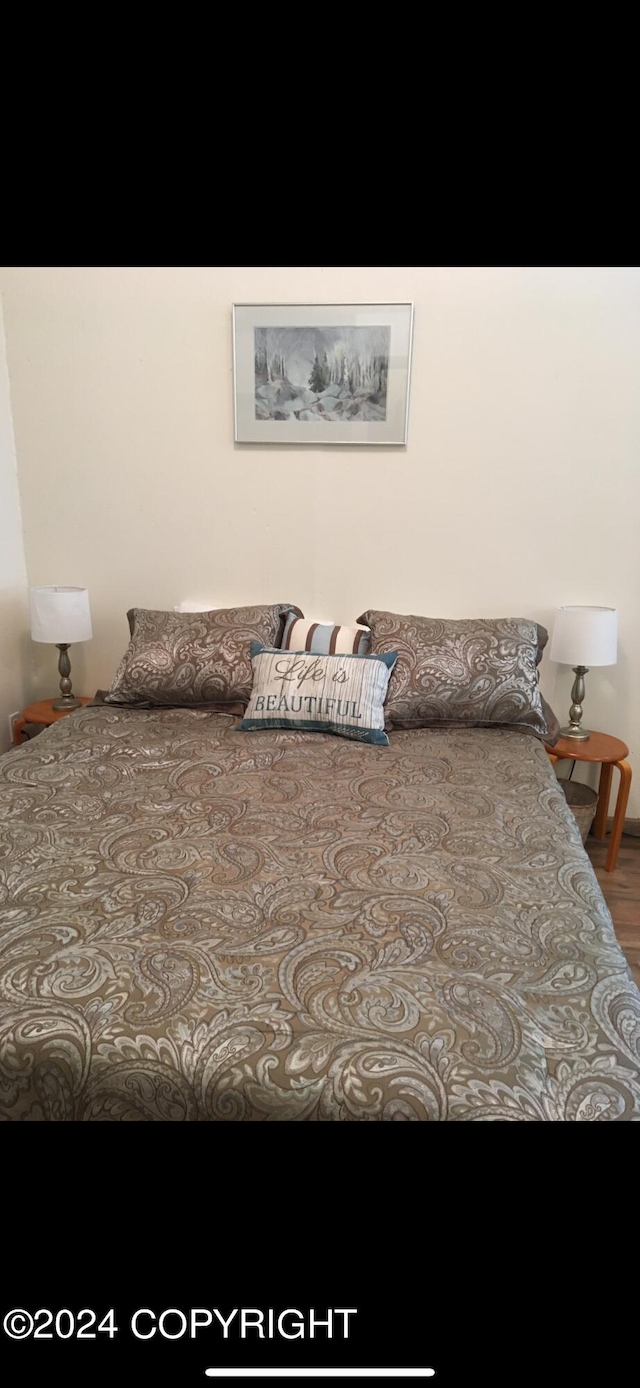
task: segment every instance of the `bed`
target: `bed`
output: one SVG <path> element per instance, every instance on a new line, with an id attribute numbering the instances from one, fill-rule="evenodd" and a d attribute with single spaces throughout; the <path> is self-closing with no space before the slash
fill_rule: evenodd
<path id="1" fill-rule="evenodd" d="M 433 1120 L 464 1121 L 629 1120 L 640 1116 L 640 997 L 618 943 L 604 899 L 540 739 L 521 730 L 449 728 L 391 732 L 389 747 L 376 748 L 327 734 L 292 731 L 238 732 L 236 718 L 202 709 L 128 709 L 89 705 L 0 760 L 0 1113 L 5 1120 Z"/>

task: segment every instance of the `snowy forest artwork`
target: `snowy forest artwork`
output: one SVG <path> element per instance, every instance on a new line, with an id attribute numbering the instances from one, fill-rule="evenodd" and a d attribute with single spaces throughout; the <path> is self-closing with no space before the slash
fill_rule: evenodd
<path id="1" fill-rule="evenodd" d="M 254 327 L 255 417 L 257 421 L 300 421 L 304 423 L 329 423 L 384 422 L 387 417 L 387 386 L 390 344 L 390 326 L 304 326 L 296 327 Z"/>

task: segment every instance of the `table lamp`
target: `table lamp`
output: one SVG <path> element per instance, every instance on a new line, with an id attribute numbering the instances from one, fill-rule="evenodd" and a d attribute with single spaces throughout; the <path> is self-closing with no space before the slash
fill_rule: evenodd
<path id="1" fill-rule="evenodd" d="M 587 740 L 591 734 L 582 725 L 583 702 L 585 693 L 585 676 L 591 666 L 615 665 L 617 658 L 617 610 L 613 608 L 585 606 L 562 606 L 558 610 L 550 650 L 550 658 L 559 663 L 573 666 L 576 677 L 571 690 L 572 703 L 569 714 L 569 725 L 561 729 L 562 736 L 577 740 Z"/>
<path id="2" fill-rule="evenodd" d="M 85 588 L 45 586 L 31 589 L 30 596 L 31 622 L 31 634 L 34 641 L 56 644 L 59 651 L 60 698 L 52 702 L 52 707 L 57 710 L 67 710 L 80 707 L 80 701 L 73 695 L 68 652 L 69 644 L 92 639 L 92 631 L 88 592 Z"/>

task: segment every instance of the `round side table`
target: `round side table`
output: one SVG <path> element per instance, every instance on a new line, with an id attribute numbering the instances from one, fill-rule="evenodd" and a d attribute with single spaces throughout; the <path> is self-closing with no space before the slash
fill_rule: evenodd
<path id="1" fill-rule="evenodd" d="M 584 741 L 561 737 L 555 745 L 545 747 L 553 764 L 560 760 L 569 759 L 581 762 L 601 764 L 597 807 L 592 829 L 595 838 L 602 840 L 606 839 L 608 810 L 613 770 L 617 766 L 620 777 L 612 829 L 605 866 L 605 870 L 611 872 L 616 868 L 632 776 L 632 770 L 626 759 L 630 752 L 624 741 L 599 732 L 591 732 L 588 739 Z"/>
<path id="2" fill-rule="evenodd" d="M 41 700 L 26 707 L 15 721 L 13 727 L 13 745 L 18 746 L 22 745 L 21 733 L 24 726 L 30 724 L 48 726 L 78 710 L 70 709 L 57 710 L 52 707 L 53 700 Z M 77 696 L 82 706 L 86 705 L 92 702 L 91 698 L 84 696 Z"/>

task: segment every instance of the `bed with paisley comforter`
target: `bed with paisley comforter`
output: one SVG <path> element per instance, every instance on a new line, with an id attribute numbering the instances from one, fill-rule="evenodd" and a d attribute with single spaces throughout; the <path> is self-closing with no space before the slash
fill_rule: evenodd
<path id="1" fill-rule="evenodd" d="M 640 1117 L 639 1052 L 640 1000 L 577 828 L 540 740 L 524 731 L 444 729 L 392 733 L 385 749 L 329 735 L 289 731 L 238 733 L 235 718 L 199 709 L 136 710 L 89 706 L 0 759 L 0 1114 L 15 1120 L 626 1120 Z"/>

